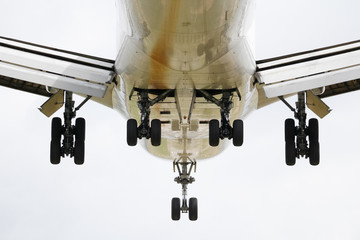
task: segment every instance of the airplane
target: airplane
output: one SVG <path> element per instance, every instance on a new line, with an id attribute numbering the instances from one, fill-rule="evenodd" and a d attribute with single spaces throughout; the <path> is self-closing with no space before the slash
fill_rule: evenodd
<path id="1" fill-rule="evenodd" d="M 0 85 L 48 97 L 48 101 L 41 106 L 41 110 L 48 118 L 64 106 L 64 119 L 53 118 L 50 147 L 50 163 L 57 165 L 64 156 L 73 157 L 76 165 L 84 164 L 85 130 L 85 118 L 76 118 L 76 114 L 87 101 L 92 100 L 118 111 L 129 119 L 127 123 L 127 141 L 129 146 L 137 145 L 139 138 L 150 153 L 161 158 L 173 160 L 174 170 L 180 174 L 174 181 L 182 186 L 182 198 L 172 198 L 171 218 L 178 221 L 182 213 L 188 213 L 191 221 L 198 219 L 198 202 L 196 198 L 187 199 L 187 187 L 196 180 L 191 175 L 196 169 L 197 160 L 213 157 L 223 151 L 231 139 L 235 147 L 242 146 L 244 139 L 244 119 L 252 111 L 281 100 L 293 112 L 298 123 L 293 119 L 285 119 L 285 163 L 290 166 L 295 165 L 297 158 L 308 158 L 312 166 L 320 163 L 318 133 L 318 119 L 307 119 L 306 108 L 310 109 L 321 118 L 326 116 L 330 111 L 323 98 L 359 89 L 360 42 L 356 41 L 265 60 L 255 60 L 253 53 L 253 26 L 254 0 L 198 1 L 125 0 L 116 2 L 119 14 L 119 31 L 117 41 L 121 46 L 116 59 L 105 59 L 53 48 L 6 37 L 0 37 Z M 76 107 L 73 98 L 73 94 L 83 95 L 86 99 Z M 297 94 L 298 100 L 294 108 L 285 98 Z"/>

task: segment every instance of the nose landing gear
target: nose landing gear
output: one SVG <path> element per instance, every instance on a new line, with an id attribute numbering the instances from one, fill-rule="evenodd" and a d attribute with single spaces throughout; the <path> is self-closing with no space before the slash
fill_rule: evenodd
<path id="1" fill-rule="evenodd" d="M 176 221 L 180 219 L 181 213 L 188 213 L 190 221 L 196 221 L 198 218 L 198 202 L 197 198 L 190 198 L 188 202 L 187 197 L 187 186 L 195 181 L 195 178 L 190 176 L 193 168 L 196 173 L 196 160 L 189 158 L 190 154 L 182 153 L 179 158 L 173 162 L 174 170 L 175 172 L 176 168 L 180 175 L 174 179 L 175 182 L 182 185 L 182 193 L 183 197 L 182 201 L 178 198 L 173 198 L 171 206 L 172 210 L 171 213 L 172 220 Z"/>

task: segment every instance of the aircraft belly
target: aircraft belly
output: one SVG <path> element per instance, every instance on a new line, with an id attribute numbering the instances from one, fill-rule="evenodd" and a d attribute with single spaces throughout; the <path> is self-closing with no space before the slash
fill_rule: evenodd
<path id="1" fill-rule="evenodd" d="M 122 93 L 129 116 L 140 121 L 140 114 L 137 105 L 137 98 L 136 93 L 129 99 L 134 88 L 145 89 L 175 89 L 175 94 L 156 104 L 151 109 L 150 119 L 160 119 L 162 123 L 162 142 L 160 147 L 151 146 L 150 141 L 146 141 L 147 150 L 160 157 L 174 159 L 180 153 L 184 151 L 191 153 L 193 157 L 198 159 L 211 157 L 221 152 L 224 147 L 223 140 L 218 147 L 210 147 L 208 141 L 208 122 L 212 119 L 220 119 L 220 108 L 201 97 L 196 97 L 196 89 L 216 90 L 237 88 L 241 98 L 235 93 L 233 97 L 234 106 L 230 115 L 231 120 L 242 118 L 252 110 L 256 108 L 257 100 L 257 93 L 252 83 L 256 65 L 246 35 L 240 35 L 245 17 L 244 13 L 250 1 L 245 0 L 231 1 L 194 0 L 172 1 L 136 0 L 127 2 L 133 35 L 126 37 L 115 64 L 116 72 L 120 75 L 121 89 L 118 85 L 117 90 Z M 149 94 L 150 99 L 157 96 Z M 222 95 L 217 95 L 216 98 L 220 99 Z"/>

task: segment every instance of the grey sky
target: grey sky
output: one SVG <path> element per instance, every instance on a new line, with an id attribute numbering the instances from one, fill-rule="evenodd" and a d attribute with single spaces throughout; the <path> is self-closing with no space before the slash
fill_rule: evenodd
<path id="1" fill-rule="evenodd" d="M 358 122 L 360 110 L 356 106 L 360 96 L 358 92 L 324 100 L 334 111 L 320 122 L 321 164 L 314 168 L 305 160 L 299 160 L 295 167 L 286 167 L 284 160 L 284 120 L 293 115 L 283 104 L 278 103 L 255 112 L 245 120 L 245 145 L 241 148 L 230 147 L 217 157 L 199 162 L 198 171 L 194 176 L 197 181 L 189 187 L 189 194 L 199 199 L 199 220 L 191 223 L 184 215 L 178 223 L 170 220 L 170 199 L 181 195 L 180 187 L 173 181 L 172 162 L 151 157 L 141 146 L 129 148 L 125 140 L 125 120 L 116 112 L 93 103 L 87 103 L 77 115 L 87 118 L 86 158 L 84 166 L 76 166 L 71 159 L 66 159 L 58 166 L 50 165 L 49 158 L 50 120 L 43 116 L 37 109 L 46 99 L 8 89 L 0 88 L 2 115 L 0 167 L 0 240 L 37 239 L 184 239 L 239 239 L 258 240 L 262 239 L 291 240 L 333 239 L 351 240 L 360 239 L 360 163 L 358 137 L 359 131 Z M 74 0 L 70 1 L 20 0 L 1 0 L 0 35 L 110 58 L 115 56 L 113 0 Z M 315 1 L 257 0 L 257 26 L 256 57 L 260 59 L 360 39 L 360 18 L 358 14 L 360 4 L 359 0 L 319 0 Z M 309 112 L 309 117 L 315 116 Z"/>

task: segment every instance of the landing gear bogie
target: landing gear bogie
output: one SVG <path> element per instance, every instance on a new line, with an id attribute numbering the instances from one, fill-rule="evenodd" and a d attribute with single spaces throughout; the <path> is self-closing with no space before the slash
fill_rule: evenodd
<path id="1" fill-rule="evenodd" d="M 219 145 L 220 141 L 220 139 L 226 139 L 224 138 L 232 139 L 233 141 L 233 145 L 236 146 L 241 146 L 243 145 L 244 137 L 244 125 L 242 120 L 238 119 L 233 121 L 233 128 L 229 125 L 224 126 L 224 125 L 220 126 L 219 121 L 215 119 L 211 119 L 209 123 L 209 145 L 215 147 Z"/>
<path id="2" fill-rule="evenodd" d="M 56 117 L 52 119 L 51 130 L 50 155 L 50 162 L 53 164 L 59 164 L 61 160 L 61 157 L 69 156 L 74 158 L 75 164 L 80 165 L 84 164 L 85 142 L 85 128 L 86 126 L 84 118 L 77 118 L 75 121 L 75 125 L 72 125 L 72 120 L 76 115 L 76 111 L 80 109 L 83 104 L 90 99 L 90 97 L 86 98 L 80 106 L 74 110 L 74 102 L 72 99 L 72 92 L 66 92 L 65 105 L 64 120 L 64 124 L 62 124 L 62 120 L 60 118 Z"/>
<path id="3" fill-rule="evenodd" d="M 150 107 L 159 102 L 162 101 L 171 94 L 175 90 L 165 90 L 160 94 L 156 98 L 152 99 L 149 98 L 149 89 L 144 89 L 134 88 L 130 96 L 130 100 L 133 92 L 136 91 L 138 92 L 138 99 L 137 104 L 140 111 L 140 122 L 138 127 L 136 119 L 129 119 L 127 123 L 127 141 L 129 146 L 135 146 L 137 143 L 137 139 L 141 139 L 143 138 L 150 139 L 152 146 L 161 146 L 161 121 L 158 119 L 153 119 L 150 124 L 150 114 L 151 110 Z"/>
<path id="4" fill-rule="evenodd" d="M 298 121 L 298 125 L 296 127 L 294 119 L 286 119 L 285 124 L 285 157 L 287 165 L 292 166 L 296 164 L 296 158 L 304 157 L 309 159 L 310 164 L 314 166 L 318 165 L 320 161 L 319 144 L 319 127 L 318 120 L 314 118 L 310 119 L 307 126 L 306 121 L 305 92 L 299 92 L 298 95 L 298 101 L 296 104 L 296 109 L 292 108 L 283 98 L 279 98 L 295 113 L 295 117 Z"/>
<path id="5" fill-rule="evenodd" d="M 224 90 L 222 92 L 222 98 L 218 99 L 213 96 L 211 92 L 204 90 L 197 90 L 207 101 L 211 102 L 219 107 L 220 111 L 221 123 L 216 119 L 210 120 L 209 125 L 209 145 L 215 147 L 219 145 L 219 141 L 226 138 L 233 141 L 234 146 L 243 146 L 243 138 L 244 132 L 243 121 L 239 119 L 234 121 L 232 127 L 230 124 L 230 112 L 233 107 L 233 102 L 234 92 L 236 92 L 238 96 L 239 100 L 241 100 L 241 95 L 237 88 L 232 89 Z"/>
<path id="6" fill-rule="evenodd" d="M 152 146 L 160 146 L 161 144 L 161 121 L 158 119 L 153 119 L 151 122 L 151 127 L 147 127 L 143 125 L 137 126 L 137 121 L 134 119 L 129 119 L 127 122 L 127 142 L 129 146 L 136 146 L 138 141 L 138 139 L 147 138 L 145 139 L 150 139 Z"/>

